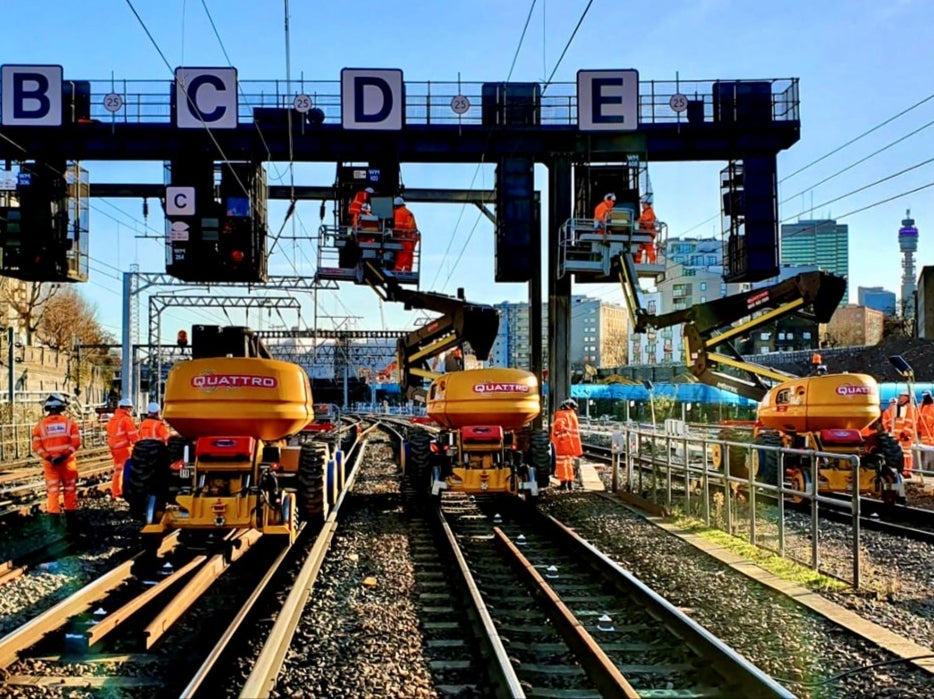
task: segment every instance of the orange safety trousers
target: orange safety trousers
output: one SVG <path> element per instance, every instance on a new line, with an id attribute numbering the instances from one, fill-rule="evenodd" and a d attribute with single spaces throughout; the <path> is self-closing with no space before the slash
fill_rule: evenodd
<path id="1" fill-rule="evenodd" d="M 76 459 L 72 458 L 57 466 L 48 461 L 43 459 L 43 466 L 47 495 L 46 511 L 52 515 L 61 513 L 61 495 L 63 495 L 65 512 L 77 510 L 77 489 L 78 471 Z"/>
<path id="2" fill-rule="evenodd" d="M 414 261 L 414 251 L 418 240 L 414 238 L 404 238 L 399 241 L 403 247 L 397 254 L 394 271 L 412 272 Z"/>
<path id="3" fill-rule="evenodd" d="M 124 465 L 131 455 L 131 451 L 129 448 L 111 449 L 114 468 L 111 485 L 112 498 L 118 498 L 122 497 Z"/>
<path id="4" fill-rule="evenodd" d="M 560 456 L 556 456 L 556 468 L 555 477 L 562 483 L 575 481 L 573 462 L 574 457 L 570 456 Z"/>

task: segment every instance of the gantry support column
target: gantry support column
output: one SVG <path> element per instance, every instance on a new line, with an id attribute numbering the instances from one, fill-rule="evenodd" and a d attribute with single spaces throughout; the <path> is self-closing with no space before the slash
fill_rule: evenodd
<path id="1" fill-rule="evenodd" d="M 566 158 L 556 158 L 549 165 L 548 253 L 548 319 L 549 341 L 549 414 L 553 413 L 556 406 L 570 395 L 570 363 L 569 359 L 571 276 L 567 275 L 561 279 L 557 279 L 559 254 L 559 227 L 572 216 L 572 202 L 571 161 Z"/>

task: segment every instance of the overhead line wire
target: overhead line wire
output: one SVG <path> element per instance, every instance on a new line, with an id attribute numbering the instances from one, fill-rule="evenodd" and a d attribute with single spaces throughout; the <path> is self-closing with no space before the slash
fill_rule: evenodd
<path id="1" fill-rule="evenodd" d="M 248 199 L 253 203 L 253 198 L 236 172 L 229 164 L 229 159 L 224 152 L 211 128 L 201 116 L 199 110 L 195 109 L 193 111 L 205 129 L 208 135 L 224 161 L 228 166 L 232 175 Z M 132 0 L 125 0 L 152 44 L 173 76 L 173 82 L 181 87 L 181 81 L 176 77 L 172 67 L 158 43 L 154 38 L 148 27 L 134 6 Z M 185 90 L 186 98 L 190 106 L 195 107 L 192 103 L 191 98 Z"/>
<path id="2" fill-rule="evenodd" d="M 779 180 L 780 183 L 786 181 L 835 154 L 904 115 L 933 99 L 934 99 L 934 92 L 926 97 L 907 108 L 883 121 L 818 158 L 805 165 Z"/>
<path id="3" fill-rule="evenodd" d="M 580 17 L 553 69 L 541 92 L 542 97 L 550 85 L 556 73 L 572 43 L 586 16 L 594 0 L 589 0 Z"/>
<path id="4" fill-rule="evenodd" d="M 452 246 L 462 219 L 469 203 L 465 201 L 462 206 L 444 253 L 436 269 L 435 276 L 430 286 L 434 289 Z M 520 35 L 511 65 L 505 82 L 509 82 L 523 43 L 535 5 L 538 0 L 532 0 L 523 29 Z M 485 161 L 486 152 L 492 140 L 492 131 L 487 136 L 486 146 L 476 167 L 468 187 L 468 196 L 472 193 L 475 181 Z M 460 260 L 464 250 L 469 243 L 473 233 L 476 229 L 476 222 L 470 232 L 463 248 L 457 259 Z M 456 268 L 456 262 L 451 269 Z M 443 291 L 447 284 L 441 287 Z M 447 278 L 450 282 L 450 273 Z"/>
<path id="5" fill-rule="evenodd" d="M 892 116 L 886 119 L 842 144 L 778 180 L 780 184 L 823 161 L 917 108 L 934 99 L 934 92 Z M 928 123 L 869 155 L 836 172 L 813 185 L 805 188 L 779 203 L 784 203 L 818 186 L 864 162 L 878 154 L 931 126 L 934 122 Z M 719 217 L 719 213 L 685 230 L 683 235 L 703 226 Z"/>

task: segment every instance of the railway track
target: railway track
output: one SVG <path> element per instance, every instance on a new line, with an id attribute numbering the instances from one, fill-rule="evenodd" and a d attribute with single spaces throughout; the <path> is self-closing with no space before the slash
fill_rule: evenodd
<path id="1" fill-rule="evenodd" d="M 446 530 L 452 556 L 464 560 L 464 585 L 477 587 L 484 606 L 477 609 L 476 618 L 489 617 L 482 629 L 485 645 L 502 646 L 511 666 L 498 672 L 512 673 L 525 696 L 633 697 L 650 695 L 689 696 L 793 696 L 779 685 L 567 528 L 517 501 L 447 496 L 442 504 L 439 525 Z"/>
<path id="2" fill-rule="evenodd" d="M 7 478 L 0 486 L 0 519 L 20 515 L 44 511 L 46 498 L 44 480 L 41 467 L 35 463 L 31 466 L 22 466 L 6 473 Z M 113 467 L 109 450 L 105 447 L 80 452 L 78 489 L 79 497 L 92 491 L 109 490 Z"/>
<path id="3" fill-rule="evenodd" d="M 195 531 L 175 532 L 164 538 L 157 550 L 137 553 L 59 603 L 0 638 L 0 668 L 6 672 L 0 684 L 0 695 L 19 687 L 48 685 L 99 688 L 133 688 L 163 696 L 215 696 L 216 675 L 224 676 L 237 658 L 229 651 L 243 641 L 243 635 L 252 636 L 251 614 L 261 601 L 268 607 L 270 599 L 283 598 L 293 585 L 284 571 L 323 554 L 334 528 L 326 524 L 319 532 L 303 532 L 291 548 L 282 537 L 264 537 L 258 530 L 233 530 L 206 537 Z M 351 485 L 362 448 L 357 446 L 348 467 L 347 487 Z M 76 666 L 93 670 L 76 671 Z M 335 517 L 339 501 L 331 512 Z"/>

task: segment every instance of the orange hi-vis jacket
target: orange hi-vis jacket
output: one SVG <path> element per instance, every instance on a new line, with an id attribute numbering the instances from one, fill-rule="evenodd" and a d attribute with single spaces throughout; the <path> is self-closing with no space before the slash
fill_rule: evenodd
<path id="1" fill-rule="evenodd" d="M 106 426 L 107 438 L 107 442 L 112 452 L 116 452 L 124 450 L 129 451 L 132 447 L 139 439 L 139 433 L 136 424 L 132 417 L 125 408 L 118 408 Z"/>
<path id="2" fill-rule="evenodd" d="M 881 416 L 883 428 L 885 432 L 892 433 L 894 420 L 896 412 L 896 403 L 890 403 L 887 408 L 883 411 Z"/>
<path id="3" fill-rule="evenodd" d="M 359 218 L 362 212 L 363 206 L 368 201 L 368 193 L 364 190 L 362 190 L 357 192 L 348 207 L 348 214 L 351 220 L 351 225 L 354 226 L 358 225 Z"/>
<path id="4" fill-rule="evenodd" d="M 551 439 L 555 446 L 555 452 L 557 456 L 564 456 L 577 457 L 583 454 L 578 418 L 575 412 L 570 409 L 556 411 L 552 426 Z"/>
<path id="5" fill-rule="evenodd" d="M 922 442 L 927 445 L 934 445 L 934 403 L 922 403 L 919 407 L 918 430 L 918 435 Z"/>
<path id="6" fill-rule="evenodd" d="M 595 222 L 601 224 L 601 228 L 606 224 L 614 207 L 614 202 L 607 200 L 602 200 L 595 208 L 593 217 Z"/>
<path id="7" fill-rule="evenodd" d="M 656 232 L 655 230 L 656 216 L 652 207 L 650 205 L 645 206 L 638 219 L 639 229 L 643 231 L 650 232 L 650 233 L 654 239 Z"/>
<path id="8" fill-rule="evenodd" d="M 167 442 L 170 435 L 170 431 L 168 427 L 162 419 L 147 417 L 141 423 L 139 427 L 139 440 L 152 439 L 156 439 L 162 441 L 163 443 Z"/>
<path id="9" fill-rule="evenodd" d="M 55 457 L 67 456 L 58 466 L 75 466 L 75 453 L 81 446 L 81 439 L 79 427 L 70 417 L 59 414 L 50 414 L 41 419 L 34 427 L 32 433 L 32 451 L 46 462 Z"/>
<path id="10" fill-rule="evenodd" d="M 397 236 L 401 238 L 414 238 L 417 228 L 415 217 L 409 209 L 404 205 L 395 207 L 394 212 L 394 231 Z"/>
<path id="11" fill-rule="evenodd" d="M 903 405 L 896 405 L 893 426 L 893 432 L 895 436 L 900 442 L 907 443 L 913 442 L 917 431 L 918 423 L 918 416 L 916 408 L 910 402 Z"/>

